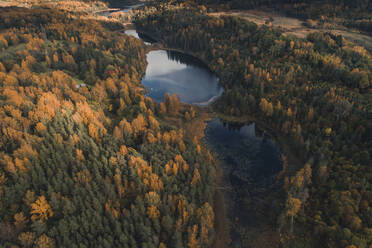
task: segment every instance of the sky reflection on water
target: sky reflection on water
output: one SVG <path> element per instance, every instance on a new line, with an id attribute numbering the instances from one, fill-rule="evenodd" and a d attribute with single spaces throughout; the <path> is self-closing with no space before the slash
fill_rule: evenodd
<path id="1" fill-rule="evenodd" d="M 163 101 L 165 93 L 169 92 L 171 94 L 175 93 L 178 94 L 182 102 L 196 104 L 205 103 L 217 96 L 221 95 L 223 90 L 216 75 L 209 71 L 207 67 L 203 66 L 201 62 L 188 55 L 177 52 L 171 51 L 157 50 L 159 51 L 153 51 L 147 54 L 148 65 L 145 76 L 142 81 L 143 85 L 148 88 L 148 96 L 158 102 Z"/>

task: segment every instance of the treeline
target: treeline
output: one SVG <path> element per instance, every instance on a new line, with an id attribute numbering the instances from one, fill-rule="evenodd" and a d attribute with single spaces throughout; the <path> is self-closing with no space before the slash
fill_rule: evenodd
<path id="1" fill-rule="evenodd" d="M 372 131 L 371 115 L 372 63 L 371 55 L 363 48 L 347 42 L 340 36 L 336 36 L 329 33 L 312 33 L 305 40 L 282 36 L 279 31 L 266 26 L 259 27 L 255 24 L 235 17 L 226 17 L 216 18 L 203 14 L 203 10 L 190 8 L 164 10 L 160 8 L 156 12 L 151 9 L 151 15 L 140 15 L 136 22 L 137 28 L 158 37 L 169 47 L 186 50 L 202 59 L 218 74 L 225 89 L 224 93 L 213 107 L 217 111 L 233 116 L 254 116 L 268 125 L 282 135 L 287 136 L 294 153 L 306 162 L 300 167 L 295 175 L 281 174 L 288 199 L 283 200 L 283 213 L 278 219 L 278 227 L 283 236 L 283 247 L 367 247 L 372 244 L 372 220 L 370 212 L 372 205 L 371 165 Z M 293 223 L 296 228 L 292 231 Z"/>
<path id="2" fill-rule="evenodd" d="M 372 1 L 368 0 L 357 0 L 353 1 L 343 0 L 319 0 L 315 1 L 307 0 L 205 0 L 180 0 L 174 1 L 164 0 L 161 2 L 171 3 L 175 2 L 193 6 L 198 5 L 204 5 L 211 9 L 224 10 L 240 10 L 257 8 L 262 7 L 268 7 L 277 10 L 282 11 L 288 15 L 308 21 L 312 25 L 316 23 L 318 27 L 329 27 L 336 23 L 365 32 L 372 33 Z"/>
<path id="3" fill-rule="evenodd" d="M 343 0 L 314 0 L 316 1 L 308 0 L 177 0 L 171 2 L 184 3 L 191 3 L 193 2 L 200 5 L 207 4 L 227 5 L 228 7 L 235 8 L 252 8 L 264 6 L 275 6 L 279 5 L 288 4 L 294 6 L 305 6 L 311 8 L 311 7 L 328 6 L 332 6 L 335 10 L 343 8 L 362 10 L 363 11 L 368 10 L 372 10 L 372 1 L 368 0 L 357 0 L 353 1 Z M 318 11 L 323 11 L 325 10 L 318 9 Z M 168 0 L 162 0 L 166 2 L 170 0 Z"/>
<path id="4" fill-rule="evenodd" d="M 45 9 L 24 9 L 2 8 L 0 12 L 0 238 L 0 246 L 7 247 L 207 247 L 213 237 L 214 216 L 213 205 L 214 178 L 211 155 L 202 149 L 197 138 L 191 140 L 184 137 L 184 129 L 169 125 L 162 119 L 170 115 L 174 118 L 182 118 L 184 114 L 190 119 L 195 117 L 193 110 L 186 108 L 184 113 L 177 96 L 166 96 L 165 103 L 157 104 L 145 95 L 140 82 L 147 65 L 143 42 L 125 35 L 117 25 L 79 19 L 57 10 Z"/>

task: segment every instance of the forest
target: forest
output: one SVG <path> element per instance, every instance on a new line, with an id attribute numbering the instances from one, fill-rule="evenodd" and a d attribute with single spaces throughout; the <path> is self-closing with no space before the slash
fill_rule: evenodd
<path id="1" fill-rule="evenodd" d="M 320 26 L 330 26 L 331 28 L 336 24 L 357 30 L 362 32 L 371 33 L 372 31 L 372 1 L 368 0 L 355 0 L 351 1 L 347 0 L 269 0 L 175 0 L 177 1 L 162 0 L 162 2 L 175 2 L 184 4 L 199 5 L 203 5 L 207 6 L 211 9 L 224 10 L 233 10 L 242 11 L 242 10 L 259 8 L 268 9 L 281 12 L 289 16 L 299 18 L 310 23 L 316 22 Z"/>
<path id="2" fill-rule="evenodd" d="M 147 65 L 144 43 L 132 37 L 125 35 L 120 24 L 81 19 L 61 10 L 42 8 L 29 9 L 19 8 L 0 8 L 0 243 L 0 247 L 144 247 L 208 247 L 214 235 L 213 193 L 215 176 L 213 158 L 196 137 L 188 137 L 182 127 L 167 123 L 166 118 L 184 119 L 185 110 L 189 110 L 188 120 L 194 118 L 196 113 L 181 105 L 177 95 L 167 95 L 164 102 L 157 104 L 144 95 L 144 89 L 140 82 Z"/>
<path id="3" fill-rule="evenodd" d="M 326 11 L 320 9 L 319 6 L 327 6 L 331 7 L 341 13 L 340 9 L 345 8 L 353 10 L 372 10 L 372 2 L 369 0 L 356 0 L 352 1 L 344 0 L 285 0 L 241 0 L 243 1 L 235 0 L 177 0 L 171 1 L 167 0 L 163 0 L 163 2 L 191 3 L 212 5 L 217 4 L 227 5 L 228 7 L 235 8 L 252 8 L 262 6 L 277 6 L 285 4 L 291 5 L 295 7 L 298 6 L 305 6 L 309 8 L 317 9 L 317 11 Z M 307 12 L 308 16 L 312 12 Z M 342 14 L 348 14 L 347 12 Z"/>
<path id="4" fill-rule="evenodd" d="M 346 41 L 343 37 L 327 33 L 313 33 L 304 39 L 282 36 L 281 31 L 265 25 L 260 26 L 237 17 L 228 16 L 219 18 L 208 16 L 206 7 L 184 2 L 180 5 L 173 1 L 161 6 L 157 5 L 147 7 L 135 18 L 137 30 L 151 35 L 168 47 L 185 51 L 196 56 L 208 64 L 210 68 L 218 74 L 225 89 L 224 93 L 211 108 L 218 113 L 233 117 L 253 116 L 259 121 L 265 122 L 272 130 L 285 136 L 294 153 L 302 164 L 285 164 L 283 172 L 279 174 L 286 196 L 283 200 L 283 208 L 276 225 L 281 235 L 282 247 L 369 247 L 372 243 L 372 172 L 371 168 L 372 130 L 372 95 L 372 55 L 364 48 Z M 360 1 L 368 5 L 368 1 Z"/>

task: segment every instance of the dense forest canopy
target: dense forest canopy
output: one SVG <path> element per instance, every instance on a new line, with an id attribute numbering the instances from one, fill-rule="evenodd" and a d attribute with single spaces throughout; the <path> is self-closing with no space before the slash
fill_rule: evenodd
<path id="1" fill-rule="evenodd" d="M 195 5 L 204 5 L 209 7 L 214 10 L 235 10 L 239 11 L 257 8 L 264 8 L 281 12 L 294 17 L 309 21 L 309 23 L 319 22 L 320 26 L 326 27 L 328 22 L 330 28 L 334 27 L 334 24 L 344 26 L 365 32 L 372 33 L 372 1 L 368 0 L 314 0 L 316 1 L 310 0 L 176 0 L 172 1 L 164 0 L 161 2 L 171 3 L 175 2 L 179 3 Z"/>
<path id="2" fill-rule="evenodd" d="M 164 103 L 156 104 L 144 94 L 140 81 L 145 71 L 146 63 L 144 44 L 140 40 L 124 35 L 121 25 L 79 19 L 66 12 L 44 8 L 38 9 L 4 8 L 0 10 L 0 166 L 0 246 L 5 247 L 206 247 L 210 242 L 213 234 L 214 216 L 212 199 L 214 180 L 211 155 L 202 148 L 198 139 L 186 138 L 184 130 L 176 126 L 168 125 L 162 120 L 166 117 L 180 118 L 184 113 L 176 95 L 167 96 Z M 194 112 L 189 118 L 196 117 Z"/>
<path id="3" fill-rule="evenodd" d="M 310 4 L 316 6 L 319 4 L 336 5 L 343 6 L 354 9 L 361 9 L 363 8 L 368 9 L 372 9 L 372 1 L 368 0 L 355 0 L 351 1 L 347 0 L 293 0 L 190 0 L 176 0 L 176 2 L 184 2 L 191 1 L 195 2 L 199 4 L 228 4 L 234 7 L 236 6 L 251 7 L 264 6 L 280 4 L 291 4 L 295 5 L 300 4 Z M 170 1 L 166 0 L 164 1 Z"/>
<path id="4" fill-rule="evenodd" d="M 220 77 L 225 89 L 224 93 L 214 106 L 214 110 L 229 116 L 254 116 L 278 132 L 286 136 L 293 151 L 304 163 L 295 168 L 293 164 L 288 166 L 289 171 L 283 174 L 283 186 L 288 196 L 283 202 L 283 213 L 278 219 L 278 227 L 283 235 L 283 246 L 288 247 L 365 247 L 372 244 L 372 217 L 371 213 L 372 199 L 371 143 L 372 125 L 371 118 L 372 112 L 372 56 L 362 47 L 354 45 L 339 36 L 328 33 L 312 33 L 305 39 L 283 36 L 280 31 L 264 25 L 260 27 L 237 17 L 212 17 L 205 14 L 206 7 L 190 7 L 179 8 L 176 4 L 172 7 L 152 7 L 144 10 L 151 14 L 138 15 L 136 25 L 138 29 L 154 36 L 170 47 L 184 50 L 197 56 L 206 62 Z"/>
<path id="5" fill-rule="evenodd" d="M 180 103 L 178 96 L 166 94 L 163 102 L 157 103 L 145 95 L 141 80 L 146 70 L 146 52 L 150 48 L 138 39 L 126 35 L 120 22 L 101 21 L 88 13 L 107 8 L 105 3 L 88 1 L 64 1 L 69 11 L 46 8 L 0 8 L 0 247 L 105 247 L 178 248 L 211 247 L 216 235 L 215 220 L 216 161 L 200 139 L 187 129 L 202 112 L 194 107 Z M 372 246 L 372 55 L 367 50 L 331 33 L 314 32 L 303 39 L 286 36 L 272 26 L 258 25 L 234 16 L 212 17 L 208 11 L 282 6 L 285 12 L 304 19 L 312 18 L 324 21 L 340 18 L 343 25 L 371 32 L 371 2 L 367 0 L 346 1 L 338 0 L 313 1 L 307 0 L 230 0 L 164 0 L 151 2 L 133 13 L 137 30 L 156 38 L 164 46 L 192 54 L 205 62 L 210 69 L 217 73 L 225 90 L 221 97 L 209 108 L 212 114 L 238 120 L 248 117 L 284 138 L 280 141 L 290 148 L 292 161 L 283 156 L 283 170 L 276 177 L 284 195 L 278 201 L 280 206 L 274 227 L 280 234 L 281 247 L 329 247 L 366 248 Z M 83 9 L 93 3 L 89 12 L 70 13 L 78 4 Z M 125 5 L 133 1 L 112 0 Z"/>

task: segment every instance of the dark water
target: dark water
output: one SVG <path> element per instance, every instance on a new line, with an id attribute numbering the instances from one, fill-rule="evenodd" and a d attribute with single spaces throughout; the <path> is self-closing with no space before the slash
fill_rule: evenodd
<path id="1" fill-rule="evenodd" d="M 265 136 L 261 131 L 257 129 L 254 123 L 248 125 L 232 124 L 225 124 L 218 119 L 214 119 L 208 123 L 206 130 L 206 136 L 207 142 L 211 145 L 212 149 L 218 151 L 219 157 L 231 165 L 230 171 L 231 175 L 229 175 L 240 183 L 264 184 L 270 181 L 272 177 L 282 170 L 281 153 L 277 144 L 268 137 L 265 138 Z M 233 184 L 238 182 L 230 182 Z"/>
<path id="2" fill-rule="evenodd" d="M 201 61 L 191 56 L 179 52 L 160 50 L 156 51 L 151 51 L 147 56 L 148 65 L 145 76 L 142 80 L 142 84 L 148 88 L 148 96 L 154 100 L 159 102 L 164 100 L 164 95 L 168 92 L 171 94 L 175 93 L 178 94 L 181 101 L 187 103 L 201 105 L 207 105 L 223 93 L 223 89 L 216 75 L 209 70 Z"/>
<path id="3" fill-rule="evenodd" d="M 256 239 L 256 234 L 262 232 L 264 226 L 274 226 L 280 210 L 280 205 L 277 200 L 280 188 L 276 175 L 282 170 L 281 152 L 278 145 L 253 124 L 225 124 L 218 119 L 214 119 L 209 122 L 205 131 L 205 138 L 209 148 L 213 151 L 222 162 L 222 167 L 224 178 L 220 188 L 224 192 L 225 206 L 227 210 L 230 229 L 230 237 L 232 242 L 229 247 L 250 247 L 249 244 Z"/>

